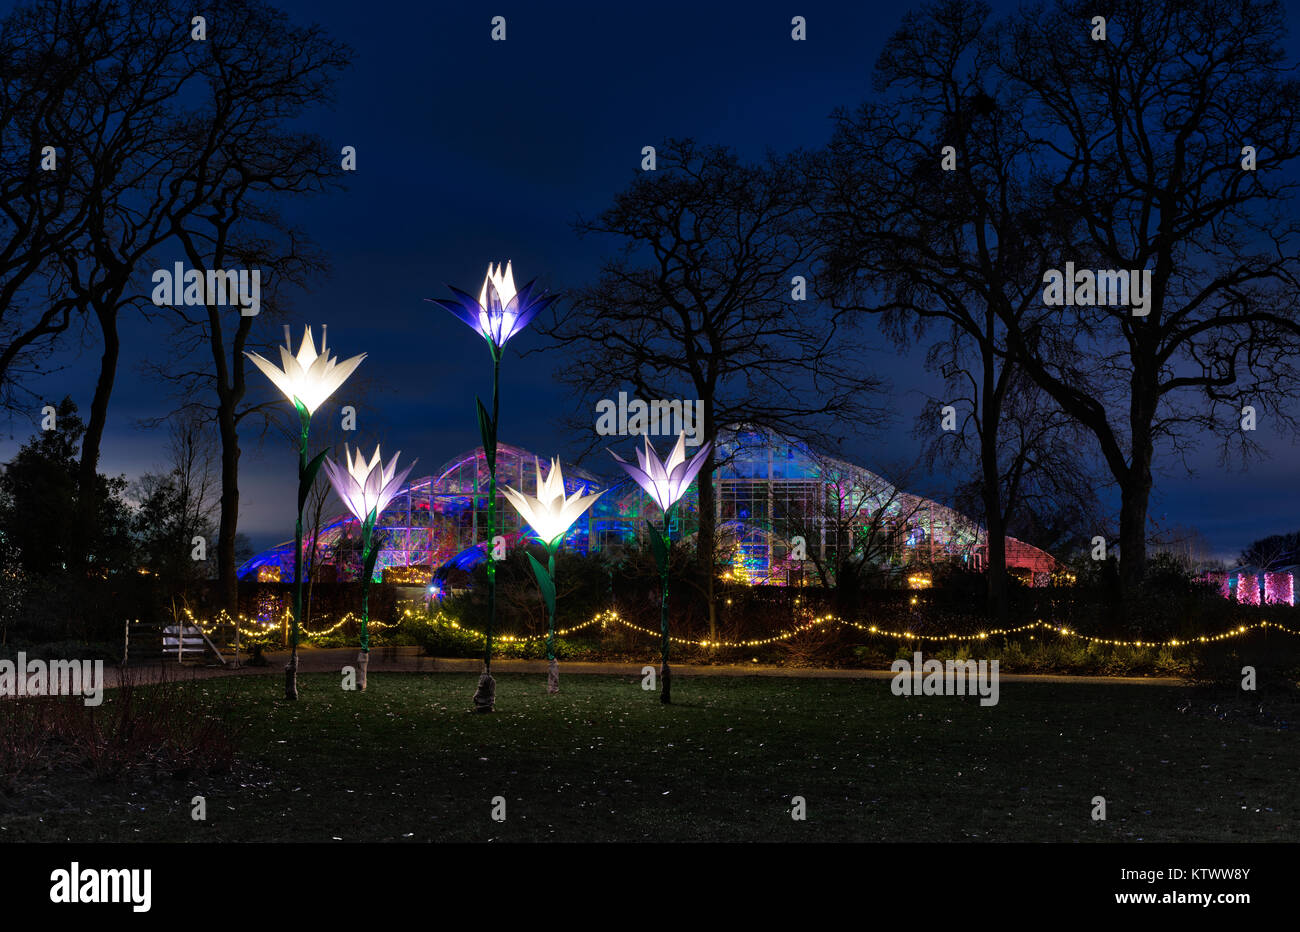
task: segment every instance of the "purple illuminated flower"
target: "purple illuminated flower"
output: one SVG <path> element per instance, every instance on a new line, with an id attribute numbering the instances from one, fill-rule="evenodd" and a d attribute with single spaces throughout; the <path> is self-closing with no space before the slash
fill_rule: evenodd
<path id="1" fill-rule="evenodd" d="M 537 314 L 555 300 L 555 296 L 544 296 L 534 291 L 534 279 L 517 291 L 514 281 L 511 263 L 507 262 L 504 273 L 499 265 L 490 265 L 478 298 L 451 286 L 456 299 L 425 299 L 448 310 L 490 342 L 496 350 L 502 348 L 509 339 L 526 327 Z"/>
<path id="2" fill-rule="evenodd" d="M 611 453 L 623 468 L 659 505 L 665 513 L 679 499 L 698 473 L 711 446 L 710 442 L 705 442 L 690 461 L 685 458 L 685 434 L 682 433 L 666 462 L 661 462 L 651 445 L 647 435 L 645 442 L 645 451 L 637 450 L 639 468 L 623 460 L 616 454 Z"/>
<path id="3" fill-rule="evenodd" d="M 359 448 L 354 462 L 345 443 L 345 470 L 326 457 L 323 464 L 330 481 L 338 495 L 356 518 L 364 523 L 373 515 L 377 518 L 397 494 L 415 464 L 415 460 L 398 475 L 396 466 L 400 450 L 385 467 L 378 445 L 368 464 Z"/>

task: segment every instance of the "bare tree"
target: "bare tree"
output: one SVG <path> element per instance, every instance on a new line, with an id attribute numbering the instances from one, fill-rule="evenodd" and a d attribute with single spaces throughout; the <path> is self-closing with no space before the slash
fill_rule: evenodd
<path id="1" fill-rule="evenodd" d="M 183 413 L 169 419 L 168 458 L 161 472 L 147 473 L 134 483 L 134 497 L 136 501 L 135 532 L 144 566 L 168 583 L 168 588 L 187 601 L 190 586 L 208 575 L 207 545 L 215 526 L 216 478 L 212 468 L 213 440 L 208 422 Z M 202 539 L 202 562 L 195 559 L 196 539 Z"/>
<path id="2" fill-rule="evenodd" d="M 619 245 L 619 254 L 605 263 L 598 281 L 572 294 L 567 308 L 555 308 L 551 324 L 538 327 L 573 360 L 559 375 L 587 405 L 630 384 L 643 401 L 686 397 L 703 403 L 703 440 L 714 441 L 723 425 L 743 422 L 798 437 L 852 421 L 864 428 L 884 419 L 863 402 L 877 381 L 859 376 L 854 384 L 836 361 L 836 327 L 819 309 L 791 300 L 795 276 L 811 276 L 812 248 L 806 235 L 811 186 L 796 159 L 770 157 L 761 165 L 745 164 L 727 148 L 698 146 L 688 140 L 669 140 L 657 150 L 657 170 L 640 174 L 598 218 L 578 221 L 579 234 L 607 236 Z M 711 449 L 699 474 L 699 567 L 705 577 L 710 636 L 716 637 L 715 577 L 716 573 L 715 451 Z M 597 436 L 591 446 L 609 442 Z"/>
<path id="3" fill-rule="evenodd" d="M 1150 271 L 1149 305 L 1141 315 L 1126 306 L 1037 307 L 1031 318 L 1015 317 L 1009 346 L 1031 377 L 1093 435 L 1121 493 L 1120 534 L 1122 580 L 1131 589 L 1144 572 L 1154 463 L 1160 450 L 1180 454 L 1207 434 L 1247 455 L 1255 445 L 1239 425 L 1244 404 L 1269 413 L 1285 428 L 1296 429 L 1290 401 L 1296 389 L 1298 232 L 1293 168 L 1300 153 L 1300 87 L 1282 46 L 1287 21 L 1281 4 L 1201 0 L 1119 0 L 1106 6 L 1106 41 L 1091 41 L 1088 24 L 1098 11 L 1080 0 L 1059 0 L 1016 15 L 1001 33 L 997 59 L 1007 94 L 1023 100 L 1026 130 L 1033 143 L 1026 157 L 1050 165 L 1052 177 L 1038 197 L 1045 214 L 1067 213 L 1078 220 L 1055 257 L 1093 262 L 1101 269 Z M 1073 358 L 1065 363 L 1049 349 L 1070 342 Z"/>
<path id="4" fill-rule="evenodd" d="M 832 292 L 896 318 L 900 329 L 937 316 L 962 329 L 979 359 L 983 480 L 990 525 L 1002 506 L 994 500 L 999 409 L 1016 369 L 1028 375 L 1055 404 L 1088 432 L 1121 492 L 1120 539 L 1123 581 L 1130 590 L 1143 576 L 1152 474 L 1158 445 L 1179 456 L 1208 432 L 1249 453 L 1251 436 L 1237 428 L 1244 403 L 1295 427 L 1284 403 L 1295 388 L 1297 223 L 1285 215 L 1294 185 L 1285 169 L 1300 151 L 1300 84 L 1290 77 L 1279 46 L 1283 20 L 1278 4 L 1123 0 L 1108 7 L 1106 41 L 1090 38 L 1095 9 L 1076 0 L 1021 11 L 1002 24 L 992 23 L 985 3 L 945 0 L 908 16 L 882 56 L 877 78 L 893 96 L 844 119 L 830 150 L 827 220 Z M 1150 273 L 1149 303 L 1135 314 L 1134 303 L 1046 305 L 1045 272 L 1064 270 L 1066 261 L 1083 268 Z M 1248 140 L 1260 146 L 1254 170 L 1242 170 Z"/>
<path id="5" fill-rule="evenodd" d="M 903 491 L 902 484 L 913 472 L 903 467 L 892 471 L 894 480 L 821 454 L 810 454 L 818 473 L 818 495 L 799 496 L 776 502 L 775 524 L 785 530 L 787 539 L 803 538 L 807 559 L 812 563 L 823 588 L 842 590 L 849 599 L 868 568 L 886 568 L 900 558 L 906 530 L 923 510 L 927 500 Z"/>
<path id="6" fill-rule="evenodd" d="M 101 109 L 81 106 L 99 82 L 104 61 L 124 54 L 129 43 L 117 20 L 98 4 L 49 3 L 17 11 L 0 22 L 0 133 L 0 282 L 0 399 L 11 412 L 16 411 L 24 377 L 43 372 L 44 360 L 78 318 L 83 303 L 62 288 L 60 257 L 84 249 L 91 202 L 88 194 L 105 181 L 99 172 L 123 153 L 123 137 L 104 132 Z M 81 138 L 95 138 L 106 158 L 89 164 L 70 148 Z"/>
<path id="7" fill-rule="evenodd" d="M 988 438 L 978 369 L 963 358 L 964 342 L 956 339 L 933 344 L 926 363 L 943 377 L 945 389 L 941 398 L 930 398 L 917 421 L 916 434 L 926 442 L 925 462 L 976 477 L 969 485 L 959 485 L 953 501 L 959 509 L 981 521 L 991 538 L 995 528 L 1046 549 L 1065 547 L 1072 551 L 1080 541 L 1090 539 L 1100 525 L 1096 489 L 1106 484 L 1089 455 L 1088 434 L 1013 363 L 1001 363 L 1002 391 L 996 419 L 997 435 Z M 991 616 L 1005 622 L 1007 605 L 1005 596 L 989 604 Z M 944 406 L 953 407 L 953 430 L 934 430 L 944 419 Z M 1005 561 L 1005 541 L 996 550 L 990 538 L 989 551 Z M 1003 512 L 990 520 L 988 508 L 999 507 Z M 987 494 L 988 482 L 996 482 L 996 495 Z M 1067 529 L 1053 526 L 1058 520 L 1071 526 Z"/>
<path id="8" fill-rule="evenodd" d="M 217 423 L 221 461 L 221 508 L 218 541 L 218 582 L 228 611 L 235 613 L 238 601 L 235 549 L 239 504 L 238 472 L 240 424 L 249 418 L 267 427 L 268 402 L 248 404 L 244 349 L 261 346 L 253 338 L 254 322 L 281 314 L 290 290 L 304 286 L 324 270 L 324 260 L 303 232 L 283 220 L 269 204 L 279 197 L 317 192 L 338 185 L 337 165 L 321 138 L 289 129 L 287 123 L 305 110 L 328 99 L 335 75 L 349 63 L 348 49 L 324 37 L 320 28 L 287 25 L 283 15 L 251 0 L 241 0 L 240 16 L 226 15 L 208 34 L 209 59 L 202 66 L 211 103 L 205 119 L 186 127 L 186 150 L 212 154 L 190 159 L 197 166 L 178 183 L 182 191 L 203 192 L 198 208 L 171 218 L 171 232 L 191 267 L 206 277 L 209 270 L 256 269 L 261 273 L 262 309 L 256 317 L 219 305 L 207 290 L 201 308 L 172 308 L 174 359 L 153 368 L 156 374 L 170 380 L 187 403 L 205 406 Z"/>
<path id="9" fill-rule="evenodd" d="M 824 290 L 842 311 L 872 315 L 900 347 L 928 334 L 936 335 L 928 360 L 955 394 L 936 405 L 923 436 L 943 447 L 945 433 L 955 432 L 959 445 L 974 456 L 980 478 L 981 508 L 988 530 L 988 609 L 993 618 L 1004 618 L 1007 610 L 1006 533 L 1016 472 L 1025 465 L 1024 450 L 1006 460 L 1004 418 L 1018 375 L 1009 355 L 1008 333 L 1040 295 L 1039 270 L 1056 225 L 1032 200 L 1032 174 L 1015 170 L 1025 144 L 1018 103 L 998 92 L 991 53 L 989 10 L 983 3 L 951 0 L 905 16 L 901 29 L 887 41 L 874 75 L 881 99 L 835 114 L 836 130 L 824 157 L 812 165 L 821 178 L 818 229 L 824 245 Z M 1049 409 L 1042 412 L 1042 424 L 1055 424 Z"/>
<path id="10" fill-rule="evenodd" d="M 1300 562 L 1300 531 L 1286 534 L 1271 535 L 1254 541 L 1241 552 L 1240 559 L 1243 564 L 1252 564 L 1264 569 L 1287 563 Z"/>
<path id="11" fill-rule="evenodd" d="M 1204 571 L 1217 568 L 1208 539 L 1199 529 L 1176 524 L 1165 524 L 1156 520 L 1152 538 L 1153 548 L 1157 556 L 1164 555 L 1181 567 L 1188 571 Z"/>
<path id="12" fill-rule="evenodd" d="M 132 307 L 149 312 L 148 274 L 162 245 L 178 242 L 195 266 L 198 229 L 212 227 L 224 260 L 257 258 L 275 265 L 255 225 L 283 228 L 264 203 L 268 196 L 319 191 L 327 162 L 323 142 L 285 128 L 287 122 L 328 97 L 334 74 L 348 63 L 347 50 L 323 37 L 319 27 L 291 27 L 283 14 L 256 0 L 232 0 L 209 25 L 205 42 L 192 41 L 185 27 L 193 11 L 176 0 L 125 0 L 119 4 L 57 0 L 24 11 L 26 27 L 14 27 L 15 42 L 50 58 L 69 43 L 80 51 L 69 67 L 76 80 L 60 82 L 58 68 L 50 85 L 31 92 L 42 103 L 42 131 L 66 147 L 65 164 L 83 219 L 73 241 L 57 240 L 57 276 L 71 310 L 91 316 L 100 332 L 100 367 L 82 444 L 79 497 L 87 525 L 95 520 L 90 501 L 121 350 L 119 318 Z M 234 512 L 224 504 L 219 562 L 232 604 Z M 242 397 L 242 384 L 217 372 L 229 395 Z M 229 447 L 231 423 L 220 421 L 224 448 Z M 27 328 L 29 344 L 35 331 L 61 322 Z M 274 270 L 292 275 L 289 262 Z"/>

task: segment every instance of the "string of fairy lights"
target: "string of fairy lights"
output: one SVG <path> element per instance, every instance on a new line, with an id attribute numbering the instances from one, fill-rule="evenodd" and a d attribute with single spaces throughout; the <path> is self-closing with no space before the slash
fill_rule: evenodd
<path id="1" fill-rule="evenodd" d="M 200 628 L 207 636 L 215 633 L 219 628 L 233 624 L 242 636 L 256 639 L 267 636 L 280 628 L 282 624 L 292 620 L 291 609 L 286 609 L 278 618 L 265 620 L 253 618 L 240 614 L 235 619 L 224 609 L 219 612 L 215 619 L 205 622 L 199 621 L 187 607 L 182 613 L 189 625 Z M 360 622 L 360 616 L 348 612 L 332 625 L 319 630 L 309 631 L 303 628 L 302 635 L 310 637 L 324 637 L 338 631 L 350 622 Z M 368 626 L 381 629 L 396 628 L 402 623 L 388 623 L 370 620 Z"/>
<path id="2" fill-rule="evenodd" d="M 1086 635 L 1066 627 L 1039 620 L 1011 628 L 997 628 L 975 633 L 924 634 L 908 631 L 895 631 L 826 614 L 813 617 L 785 631 L 765 637 L 737 641 L 670 636 L 670 640 L 679 645 L 715 649 L 750 649 L 782 642 L 814 630 L 834 626 L 850 627 L 871 635 L 909 641 L 946 642 L 968 642 L 1028 633 L 1031 640 L 1037 631 L 1048 632 L 1089 643 L 1115 647 L 1144 648 L 1180 648 L 1216 642 L 1243 636 L 1254 630 L 1273 630 L 1292 635 L 1300 635 L 1300 631 L 1276 622 L 1262 621 L 1240 625 L 1215 634 L 1162 640 L 1126 640 Z M 287 608 L 282 617 L 264 620 L 249 618 L 241 614 L 234 619 L 224 610 L 209 622 L 200 622 L 187 608 L 184 613 L 190 624 L 211 635 L 223 626 L 233 624 L 242 636 L 256 639 L 269 636 L 291 616 Z M 579 624 L 555 630 L 558 637 L 566 637 L 598 625 L 602 628 L 616 625 L 658 640 L 663 633 L 630 622 L 611 609 Z M 476 639 L 484 639 L 484 634 L 440 613 L 424 620 L 427 625 L 444 627 Z M 317 630 L 301 629 L 308 638 L 326 637 L 360 618 L 350 611 L 330 626 Z M 545 640 L 545 635 L 494 634 L 494 639 L 512 644 L 525 644 Z M 418 616 L 406 609 L 402 621 L 388 623 L 371 620 L 369 626 L 381 629 L 397 628 Z"/>

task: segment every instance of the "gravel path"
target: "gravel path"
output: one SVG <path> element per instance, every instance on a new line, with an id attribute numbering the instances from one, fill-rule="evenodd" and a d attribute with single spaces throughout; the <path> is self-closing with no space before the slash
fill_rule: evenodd
<path id="1" fill-rule="evenodd" d="M 840 679 L 889 679 L 896 675 L 887 670 L 797 668 L 755 664 L 725 665 L 673 664 L 673 676 L 751 676 Z M 281 675 L 289 656 L 287 651 L 267 652 L 268 665 L 259 667 L 225 667 L 173 662 L 132 665 L 130 675 L 137 679 L 156 679 L 164 677 L 182 680 L 251 675 Z M 369 674 L 388 672 L 431 672 L 479 673 L 482 661 L 475 658 L 433 658 L 422 655 L 419 647 L 387 647 L 371 650 Z M 1173 677 L 1122 677 L 1022 674 L 1000 673 L 1000 680 L 1012 682 L 1169 686 L 1182 685 L 1182 681 Z M 325 648 L 299 650 L 299 671 L 303 673 L 339 672 L 345 666 L 356 664 L 357 648 Z M 640 676 L 644 663 L 562 662 L 560 668 L 562 675 L 587 674 Z M 547 671 L 546 660 L 497 659 L 493 661 L 493 673 L 533 673 L 544 677 Z M 122 672 L 119 667 L 105 666 L 106 688 L 119 686 Z"/>

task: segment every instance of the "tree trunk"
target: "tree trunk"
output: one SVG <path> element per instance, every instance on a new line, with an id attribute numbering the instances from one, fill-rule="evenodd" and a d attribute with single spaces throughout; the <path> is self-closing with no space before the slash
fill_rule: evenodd
<path id="1" fill-rule="evenodd" d="M 1127 598 L 1140 584 L 1145 574 L 1147 521 L 1150 495 L 1153 483 L 1151 469 L 1154 452 L 1152 429 L 1156 404 L 1154 381 L 1137 370 L 1131 382 L 1130 421 L 1131 446 L 1130 461 L 1121 481 L 1120 550 L 1120 577 L 1122 589 Z"/>
<path id="2" fill-rule="evenodd" d="M 238 466 L 240 451 L 235 417 L 233 396 L 224 392 L 220 394 L 218 422 L 221 441 L 221 484 L 219 530 L 217 546 L 219 591 L 226 610 L 234 617 L 238 617 L 238 583 L 235 560 L 235 538 L 237 529 L 239 505 Z"/>
<path id="3" fill-rule="evenodd" d="M 984 356 L 984 383 L 981 400 L 983 411 L 981 420 L 980 453 L 982 479 L 981 483 L 987 533 L 987 565 L 985 571 L 987 583 L 987 611 L 992 622 L 1001 625 L 1007 620 L 1008 612 L 1006 554 L 1006 524 L 1001 493 L 1001 472 L 999 466 L 998 433 L 1000 426 L 1002 395 L 994 386 L 992 367 L 996 364 L 990 352 Z"/>
<path id="4" fill-rule="evenodd" d="M 96 315 L 99 322 L 103 341 L 100 367 L 83 439 L 78 480 L 78 507 L 81 525 L 77 558 L 80 570 L 85 571 L 90 556 L 88 547 L 92 545 L 98 523 L 97 502 L 97 470 L 109 403 L 114 384 L 116 369 L 120 353 L 120 341 L 115 314 L 111 311 L 96 310 Z"/>
<path id="5" fill-rule="evenodd" d="M 1150 462 L 1148 458 L 1144 468 L 1131 470 L 1130 477 L 1121 487 L 1120 544 L 1120 578 L 1123 591 L 1127 596 L 1139 586 L 1144 576 L 1146 559 L 1146 528 L 1151 487 Z"/>
<path id="6" fill-rule="evenodd" d="M 1001 502 L 995 486 L 991 497 L 986 486 L 984 500 L 986 514 L 987 542 L 987 608 L 990 620 L 1000 625 L 1006 621 L 1008 616 L 1008 583 L 1006 565 L 1006 523 L 1001 512 Z"/>
<path id="7" fill-rule="evenodd" d="M 716 568 L 715 564 L 716 542 L 716 498 L 714 484 L 716 449 L 711 445 L 697 477 L 698 491 L 697 495 L 699 527 L 697 538 L 697 559 L 699 570 L 704 574 L 709 636 L 711 642 L 717 640 L 717 621 L 715 584 Z"/>

